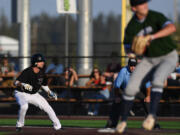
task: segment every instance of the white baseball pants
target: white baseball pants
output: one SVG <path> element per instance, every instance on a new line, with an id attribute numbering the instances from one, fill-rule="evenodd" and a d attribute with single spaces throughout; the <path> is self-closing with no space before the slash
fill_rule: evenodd
<path id="1" fill-rule="evenodd" d="M 25 116 L 28 109 L 28 105 L 29 103 L 34 105 L 40 108 L 40 109 L 45 111 L 48 115 L 50 119 L 53 123 L 53 126 L 55 130 L 57 130 L 61 128 L 61 126 L 60 122 L 57 117 L 54 111 L 47 101 L 46 102 L 45 98 L 38 93 L 34 94 L 29 94 L 24 92 L 20 92 L 16 90 L 15 91 L 15 96 L 16 100 L 20 107 L 19 113 L 18 115 L 18 119 L 16 125 L 16 127 L 22 127 L 24 126 Z"/>

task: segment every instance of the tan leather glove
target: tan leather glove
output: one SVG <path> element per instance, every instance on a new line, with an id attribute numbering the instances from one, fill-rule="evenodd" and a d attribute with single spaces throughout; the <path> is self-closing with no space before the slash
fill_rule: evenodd
<path id="1" fill-rule="evenodd" d="M 143 55 L 145 51 L 148 44 L 150 44 L 151 39 L 151 35 L 147 35 L 145 36 L 138 36 L 134 37 L 132 45 L 132 50 L 135 54 L 139 55 Z"/>

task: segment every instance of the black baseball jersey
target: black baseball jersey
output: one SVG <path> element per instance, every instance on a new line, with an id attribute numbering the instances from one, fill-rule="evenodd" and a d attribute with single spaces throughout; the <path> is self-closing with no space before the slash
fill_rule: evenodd
<path id="1" fill-rule="evenodd" d="M 38 92 L 42 85 L 46 86 L 47 84 L 47 80 L 45 72 L 40 70 L 40 71 L 41 72 L 37 73 L 34 72 L 32 67 L 28 67 L 30 68 L 27 68 L 24 70 L 22 72 L 18 77 L 16 80 L 21 82 L 22 83 L 30 84 L 33 88 L 32 91 L 24 90 L 23 88 L 19 87 L 17 89 L 18 91 L 22 91 L 30 94 L 34 94 Z"/>

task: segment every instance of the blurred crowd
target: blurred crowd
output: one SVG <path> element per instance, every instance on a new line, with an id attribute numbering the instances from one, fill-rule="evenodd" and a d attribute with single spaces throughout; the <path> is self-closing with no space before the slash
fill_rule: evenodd
<path id="1" fill-rule="evenodd" d="M 114 98 L 114 93 L 113 88 L 114 82 L 117 78 L 118 74 L 121 70 L 124 67 L 121 67 L 120 62 L 117 58 L 116 54 L 111 53 L 111 61 L 107 66 L 105 70 L 106 71 L 101 71 L 98 67 L 94 67 L 91 72 L 88 80 L 85 84 L 85 86 L 89 87 L 100 86 L 102 89 L 98 91 L 89 91 L 84 93 L 83 96 L 86 98 L 99 100 L 98 99 L 106 100 Z M 55 58 L 52 58 L 51 63 L 46 66 L 46 73 L 55 76 L 48 77 L 48 85 L 64 86 L 69 87 L 74 87 L 78 85 L 77 83 L 79 78 L 77 73 L 75 69 L 74 68 L 70 66 L 68 67 L 64 67 L 63 64 L 59 63 L 57 57 L 53 57 Z M 7 55 L 3 55 L 1 59 L 0 66 L 0 84 L 5 87 L 8 86 L 13 86 L 13 82 L 15 78 L 18 73 L 14 65 L 11 61 L 8 60 L 8 56 Z M 168 79 L 165 83 L 165 86 L 179 86 L 180 82 L 180 66 L 177 62 L 177 66 L 173 73 L 170 74 Z M 71 91 L 67 91 L 67 89 L 65 89 L 60 91 L 56 91 L 58 95 L 59 98 L 77 98 L 77 94 L 76 93 Z M 96 104 L 88 104 L 87 107 L 87 114 L 90 115 L 98 115 L 99 111 L 100 104 L 98 103 L 94 103 Z M 12 94 L 7 91 L 3 91 L 4 94 L 7 95 L 11 96 Z M 149 97 L 146 97 L 145 100 L 149 101 Z M 138 62 L 140 62 L 140 59 L 138 59 Z M 2 90 L 1 93 L 2 95 Z"/>

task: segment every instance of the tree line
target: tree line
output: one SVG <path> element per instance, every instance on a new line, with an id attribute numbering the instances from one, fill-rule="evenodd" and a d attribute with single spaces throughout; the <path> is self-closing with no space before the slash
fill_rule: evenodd
<path id="1" fill-rule="evenodd" d="M 35 48 L 37 49 L 40 45 L 44 44 L 59 45 L 59 43 L 64 43 L 65 41 L 65 26 L 66 20 L 64 15 L 54 16 L 49 16 L 48 13 L 44 13 L 39 14 L 41 15 L 34 16 L 30 19 L 31 23 L 31 37 L 32 49 Z M 113 15 L 115 14 L 111 13 L 108 15 L 104 15 L 101 13 L 93 19 L 93 42 L 96 43 L 109 43 L 113 42 L 120 43 L 121 32 L 121 15 Z M 15 24 L 10 22 L 3 12 L 0 15 L 0 35 L 4 35 L 19 39 L 19 24 Z M 69 42 L 73 43 L 77 43 L 77 29 L 78 31 L 77 24 L 77 18 L 73 16 L 69 16 Z M 179 41 L 180 41 L 180 27 L 178 23 L 177 25 L 177 31 L 173 36 L 174 40 Z"/>
<path id="2" fill-rule="evenodd" d="M 30 20 L 31 20 L 31 43 L 49 43 L 54 44 L 63 43 L 65 39 L 65 26 L 66 20 L 64 15 L 54 16 L 49 16 L 47 12 L 46 14 L 45 12 L 37 16 L 33 16 Z M 106 16 L 102 14 L 100 14 L 96 17 L 93 20 L 93 38 L 94 42 L 119 42 L 120 40 L 120 23 L 121 17 L 113 14 L 112 12 L 111 14 L 110 14 Z M 10 22 L 6 16 L 2 13 L 1 12 L 0 19 L 0 35 L 4 35 L 12 37 L 18 39 L 19 37 L 19 24 L 15 24 Z M 77 18 L 73 16 L 70 15 L 69 18 L 69 25 L 68 23 L 69 29 L 69 41 L 72 42 L 77 42 Z"/>

